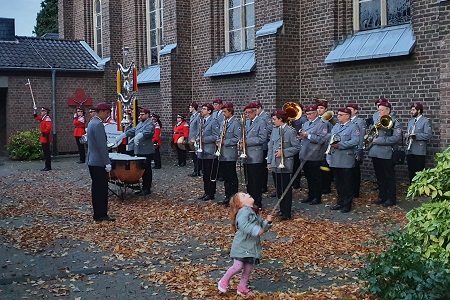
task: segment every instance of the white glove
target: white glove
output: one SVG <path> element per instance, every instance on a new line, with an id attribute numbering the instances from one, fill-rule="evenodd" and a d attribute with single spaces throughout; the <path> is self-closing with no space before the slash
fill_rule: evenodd
<path id="1" fill-rule="evenodd" d="M 121 143 L 124 138 L 126 138 L 126 135 L 127 134 L 123 133 L 121 134 L 117 137 L 116 138 L 114 143 L 115 145 L 119 145 Z"/>
<path id="2" fill-rule="evenodd" d="M 140 140 L 143 138 L 143 133 L 137 133 L 139 134 L 135 135 L 134 142 L 135 145 L 139 145 Z"/>
<path id="3" fill-rule="evenodd" d="M 106 172 L 110 172 L 112 169 L 112 168 L 111 164 L 107 164 L 105 167 Z"/>

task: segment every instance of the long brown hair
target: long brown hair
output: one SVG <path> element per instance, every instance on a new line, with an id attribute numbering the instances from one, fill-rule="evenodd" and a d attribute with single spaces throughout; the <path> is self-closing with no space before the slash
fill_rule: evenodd
<path id="1" fill-rule="evenodd" d="M 230 200 L 230 213 L 229 217 L 230 219 L 231 225 L 235 233 L 237 231 L 236 224 L 236 216 L 239 210 L 242 206 L 242 204 L 240 200 L 239 193 L 237 193 L 231 197 Z"/>

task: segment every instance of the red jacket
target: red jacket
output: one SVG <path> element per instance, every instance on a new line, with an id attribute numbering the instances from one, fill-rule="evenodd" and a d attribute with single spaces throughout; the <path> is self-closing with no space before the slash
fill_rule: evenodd
<path id="1" fill-rule="evenodd" d="M 73 122 L 75 127 L 74 132 L 74 137 L 80 138 L 81 137 L 86 133 L 85 128 L 85 118 L 84 116 L 80 116 L 76 118 L 75 118 Z"/>
<path id="2" fill-rule="evenodd" d="M 51 143 L 52 137 L 52 122 L 51 118 L 47 115 L 43 116 L 38 116 L 34 119 L 40 122 L 40 133 L 41 131 L 40 139 L 40 143 L 47 144 Z"/>
<path id="3" fill-rule="evenodd" d="M 154 125 L 155 125 L 155 129 L 152 142 L 155 144 L 156 143 L 159 145 L 157 146 L 161 146 L 162 142 L 161 137 L 161 128 L 158 122 L 155 122 Z"/>
<path id="4" fill-rule="evenodd" d="M 178 139 L 183 136 L 184 136 L 186 143 L 189 135 L 189 125 L 184 121 L 174 126 L 173 141 L 175 143 L 177 143 Z"/>

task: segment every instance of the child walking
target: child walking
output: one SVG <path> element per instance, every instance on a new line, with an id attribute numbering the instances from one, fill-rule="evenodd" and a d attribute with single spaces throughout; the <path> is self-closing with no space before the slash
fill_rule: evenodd
<path id="1" fill-rule="evenodd" d="M 268 215 L 265 221 L 257 212 L 258 208 L 254 208 L 254 200 L 249 194 L 243 193 L 238 193 L 231 197 L 230 204 L 230 217 L 231 225 L 235 232 L 230 255 L 234 260 L 233 264 L 221 279 L 218 284 L 219 291 L 224 293 L 228 290 L 230 278 L 242 270 L 241 278 L 237 290 L 237 294 L 242 295 L 254 295 L 248 288 L 247 285 L 249 278 L 254 266 L 260 263 L 262 249 L 261 244 L 260 237 L 263 233 L 268 231 L 272 226 L 272 215 Z"/>

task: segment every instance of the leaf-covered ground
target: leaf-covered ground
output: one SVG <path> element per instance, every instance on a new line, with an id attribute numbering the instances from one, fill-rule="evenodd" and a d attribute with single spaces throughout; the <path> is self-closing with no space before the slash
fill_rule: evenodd
<path id="1" fill-rule="evenodd" d="M 202 192 L 201 178 L 186 177 L 193 169 L 172 167 L 168 161 L 161 170 L 154 170 L 153 194 L 144 198 L 136 196 L 128 189 L 123 202 L 111 194 L 108 213 L 118 220 L 113 223 L 96 223 L 92 221 L 89 174 L 86 167 L 75 164 L 75 158 L 59 158 L 53 162 L 54 171 L 39 173 L 40 162 L 26 163 L 6 161 L 0 172 L 0 263 L 2 267 L 0 281 L 0 297 L 6 299 L 170 299 L 233 299 L 242 297 L 235 294 L 238 278 L 234 278 L 228 293 L 218 294 L 217 281 L 230 265 L 229 251 L 233 235 L 227 218 L 228 210 L 212 201 L 204 203 L 195 200 Z M 399 206 L 384 208 L 371 204 L 377 197 L 372 182 L 364 182 L 361 197 L 355 201 L 354 210 L 348 214 L 328 210 L 335 203 L 335 193 L 325 196 L 323 205 L 313 206 L 299 203 L 305 196 L 305 190 L 294 191 L 294 212 L 292 221 L 275 222 L 273 230 L 263 236 L 263 262 L 253 272 L 250 285 L 256 293 L 255 299 L 373 299 L 360 294 L 361 286 L 356 279 L 356 273 L 363 265 L 361 257 L 370 252 L 383 250 L 369 243 L 383 239 L 384 234 L 406 223 L 405 212 L 420 203 L 405 200 L 405 185 L 399 185 Z M 277 200 L 266 195 L 263 200 L 265 207 L 263 214 L 269 213 Z M 220 181 L 216 201 L 223 198 L 223 185 Z"/>

